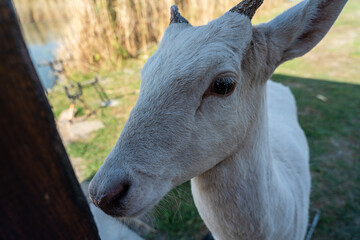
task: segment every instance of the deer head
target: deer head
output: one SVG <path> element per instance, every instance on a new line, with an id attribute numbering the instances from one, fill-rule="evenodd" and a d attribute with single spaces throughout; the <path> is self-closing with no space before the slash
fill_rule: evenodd
<path id="1" fill-rule="evenodd" d="M 251 19 L 263 0 L 245 0 L 222 16 L 203 26 L 194 27 L 180 15 L 176 6 L 171 7 L 171 21 L 156 52 L 148 60 L 141 72 L 141 86 L 138 100 L 130 115 L 116 144 L 91 182 L 89 191 L 92 201 L 110 215 L 119 216 L 135 216 L 153 207 L 172 188 L 192 178 L 205 172 L 233 154 L 242 146 L 260 109 L 260 103 L 264 101 L 264 91 L 265 83 L 278 65 L 287 60 L 304 54 L 317 44 L 326 33 L 337 17 L 346 1 L 334 0 L 311 0 L 302 2 L 268 23 L 252 27 Z"/>

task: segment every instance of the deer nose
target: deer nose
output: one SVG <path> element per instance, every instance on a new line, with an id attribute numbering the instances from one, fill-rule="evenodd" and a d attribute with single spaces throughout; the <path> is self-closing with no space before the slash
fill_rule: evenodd
<path id="1" fill-rule="evenodd" d="M 130 188 L 130 183 L 128 182 L 122 182 L 112 186 L 108 186 L 103 188 L 98 188 L 97 189 L 96 184 L 91 184 L 94 182 L 91 182 L 89 188 L 89 195 L 90 199 L 97 207 L 101 208 L 104 212 L 108 214 L 113 215 L 115 210 L 121 207 L 121 203 L 127 194 Z"/>

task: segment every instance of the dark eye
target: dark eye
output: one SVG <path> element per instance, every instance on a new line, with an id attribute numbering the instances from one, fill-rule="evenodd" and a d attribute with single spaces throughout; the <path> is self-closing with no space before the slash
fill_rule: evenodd
<path id="1" fill-rule="evenodd" d="M 215 80 L 210 88 L 210 94 L 215 94 L 225 96 L 231 94 L 235 88 L 236 83 L 234 79 L 229 77 L 223 77 Z"/>

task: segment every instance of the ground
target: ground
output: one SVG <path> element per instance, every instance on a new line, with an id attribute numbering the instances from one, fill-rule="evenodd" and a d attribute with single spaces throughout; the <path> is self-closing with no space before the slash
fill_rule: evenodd
<path id="1" fill-rule="evenodd" d="M 277 69 L 272 79 L 289 86 L 296 97 L 300 123 L 306 133 L 310 145 L 312 184 L 311 207 L 321 210 L 321 217 L 312 239 L 360 239 L 360 126 L 360 23 L 360 0 L 350 0 L 332 29 L 321 43 L 308 54 L 301 58 L 285 63 Z M 106 126 L 92 134 L 92 138 L 73 142 L 67 145 L 67 151 L 76 164 L 74 169 L 82 172 L 80 180 L 92 177 L 114 145 L 133 106 L 137 100 L 140 84 L 140 70 L 145 60 L 140 58 L 127 61 L 123 69 L 115 72 L 100 72 L 105 79 L 101 82 L 111 99 L 117 100 L 119 104 L 114 107 L 100 107 L 100 101 L 94 89 L 89 88 L 84 90 L 85 101 L 96 110 L 96 114 L 90 117 L 89 120 L 99 120 Z M 199 216 L 192 200 L 189 183 L 185 183 L 174 190 L 159 204 L 147 219 L 158 231 L 147 235 L 147 239 L 201 239 L 207 231 Z M 48 95 L 57 119 L 63 110 L 69 107 L 69 103 L 63 93 L 61 88 L 57 87 Z M 90 78 L 94 73 L 86 74 L 72 74 L 73 79 L 80 81 Z M 77 105 L 79 115 L 87 114 L 81 105 Z M 269 16 L 264 16 L 259 20 L 263 20 Z"/>

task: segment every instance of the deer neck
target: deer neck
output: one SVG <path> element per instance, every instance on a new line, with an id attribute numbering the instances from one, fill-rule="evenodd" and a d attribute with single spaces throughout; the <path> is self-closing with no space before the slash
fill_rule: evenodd
<path id="1" fill-rule="evenodd" d="M 274 175 L 271 156 L 269 148 L 266 96 L 264 91 L 262 99 L 259 103 L 258 110 L 258 115 L 249 130 L 247 138 L 241 145 L 235 154 L 221 162 L 213 168 L 206 172 L 192 179 L 192 190 L 195 203 L 201 216 L 212 233 L 219 239 L 254 239 L 254 232 L 259 232 L 259 238 L 266 239 L 261 236 L 264 229 L 268 223 L 267 219 L 269 206 L 271 202 L 270 198 L 276 188 L 273 177 Z M 268 193 L 272 190 L 272 194 Z"/>

